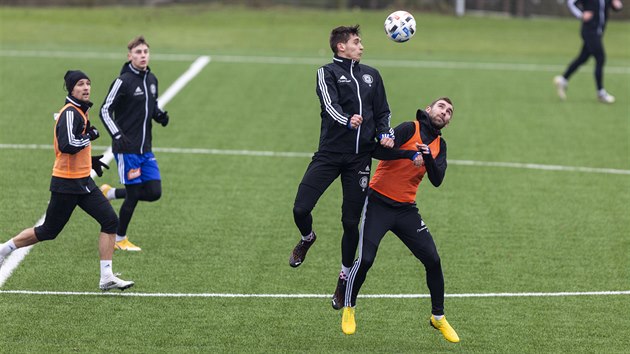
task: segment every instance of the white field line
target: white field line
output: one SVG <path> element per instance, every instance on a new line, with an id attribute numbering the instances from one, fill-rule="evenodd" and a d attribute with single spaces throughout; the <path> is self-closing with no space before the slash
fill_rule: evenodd
<path id="1" fill-rule="evenodd" d="M 491 167 L 529 169 L 551 171 L 592 173 L 630 175 L 630 170 L 606 168 L 600 168 L 572 166 L 536 164 L 530 163 L 501 162 L 462 160 L 449 160 L 449 165 Z M 151 149 L 156 152 L 167 153 L 192 154 L 223 155 L 231 155 L 261 157 L 280 157 L 303 158 L 311 158 L 314 153 L 300 152 L 285 152 L 263 151 L 195 148 L 163 148 L 155 147 Z M 49 150 L 53 148 L 52 145 L 28 144 L 0 144 L 0 149 L 40 149 Z M 94 149 L 106 149 L 106 147 L 93 146 Z"/>
<path id="2" fill-rule="evenodd" d="M 249 294 L 227 293 L 144 293 L 122 292 L 83 292 L 61 291 L 42 291 L 20 290 L 0 290 L 0 294 L 43 295 L 84 296 L 117 296 L 140 297 L 159 297 L 182 298 L 186 297 L 211 298 L 329 298 L 331 294 Z M 558 297 L 581 296 L 600 296 L 623 295 L 630 295 L 630 291 L 589 291 L 587 292 L 535 292 L 513 293 L 481 293 L 445 294 L 445 297 L 454 298 L 487 298 L 510 297 Z M 359 298 L 402 299 L 430 298 L 429 294 L 359 294 Z"/>
<path id="3" fill-rule="evenodd" d="M 206 56 L 202 56 L 197 58 L 186 72 L 179 77 L 164 93 L 158 100 L 158 106 L 162 108 L 174 97 L 210 62 L 210 58 Z M 30 246 L 18 249 L 11 254 L 5 261 L 0 271 L 0 289 L 4 285 L 13 272 L 23 260 L 33 246 Z M 114 158 L 110 147 L 107 147 L 101 159 L 105 164 L 109 164 Z M 41 225 L 45 220 L 45 213 L 35 225 L 36 226 Z M 95 178 L 96 174 L 93 170 L 90 177 Z M 45 148 L 52 149 L 52 145 Z M 39 148 L 36 144 L 34 148 Z M 28 147 L 33 149 L 33 146 Z"/>
<path id="4" fill-rule="evenodd" d="M 365 63 L 371 65 L 382 67 L 419 68 L 476 70 L 511 71 L 540 72 L 562 72 L 567 68 L 563 65 L 532 64 L 520 63 L 497 63 L 446 61 L 395 60 L 365 59 Z M 55 51 L 0 50 L 0 56 L 7 57 L 34 58 L 50 58 L 124 60 L 124 56 L 119 53 L 79 52 Z M 237 63 L 271 64 L 280 65 L 322 65 L 329 61 L 329 57 L 312 58 L 280 57 L 252 56 L 224 55 L 211 55 L 214 62 Z M 199 55 L 186 54 L 152 54 L 152 60 L 175 61 L 192 61 Z M 606 74 L 630 74 L 630 67 L 622 66 L 606 66 Z"/>

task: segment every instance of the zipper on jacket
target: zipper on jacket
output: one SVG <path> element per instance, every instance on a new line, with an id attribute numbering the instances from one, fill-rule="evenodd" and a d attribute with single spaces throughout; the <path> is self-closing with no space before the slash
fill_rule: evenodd
<path id="1" fill-rule="evenodd" d="M 359 115 L 362 116 L 362 103 L 360 89 L 358 80 L 354 77 L 353 70 L 356 61 L 352 60 L 351 64 L 350 71 L 351 76 L 355 82 L 357 89 L 357 94 L 359 102 Z M 355 154 L 359 154 L 359 146 L 361 127 L 362 124 L 358 126 L 357 130 L 357 134 L 355 148 Z"/>
<path id="2" fill-rule="evenodd" d="M 149 93 L 147 89 L 146 81 L 148 72 L 146 69 L 144 75 L 143 80 L 143 84 L 145 96 L 145 117 L 143 127 L 142 143 L 140 149 L 140 154 L 144 154 L 144 147 L 146 136 L 146 130 L 148 113 L 148 109 Z"/>

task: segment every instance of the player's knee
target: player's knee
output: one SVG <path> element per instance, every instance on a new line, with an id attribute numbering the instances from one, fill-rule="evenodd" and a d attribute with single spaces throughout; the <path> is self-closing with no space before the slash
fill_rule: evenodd
<path id="1" fill-rule="evenodd" d="M 372 266 L 374 263 L 375 259 L 375 255 L 367 254 L 369 255 L 363 255 L 360 261 L 359 268 L 362 270 L 367 272 Z"/>
<path id="2" fill-rule="evenodd" d="M 435 251 L 431 256 L 426 258 L 423 262 L 424 266 L 428 270 L 441 267 L 441 261 L 439 255 Z"/>
<path id="3" fill-rule="evenodd" d="M 147 194 L 146 199 L 144 200 L 151 202 L 156 201 L 160 199 L 162 194 L 161 190 L 154 190 Z"/>
<path id="4" fill-rule="evenodd" d="M 307 217 L 310 213 L 311 212 L 309 209 L 296 205 L 294 205 L 293 210 L 293 214 L 295 219 L 301 219 Z"/>
<path id="5" fill-rule="evenodd" d="M 101 228 L 101 232 L 109 234 L 115 234 L 117 230 L 119 224 L 119 220 L 115 213 L 112 214 L 114 215 L 111 215 L 101 221 L 100 222 Z"/>
<path id="6" fill-rule="evenodd" d="M 162 194 L 161 183 L 161 181 L 151 181 L 147 183 L 146 183 L 142 200 L 151 202 L 156 201 L 160 199 Z"/>
<path id="7" fill-rule="evenodd" d="M 342 224 L 344 231 L 344 233 L 357 233 L 358 235 L 358 227 L 360 219 L 358 218 L 342 218 Z"/>
<path id="8" fill-rule="evenodd" d="M 63 228 L 57 227 L 56 227 L 44 224 L 35 228 L 35 236 L 40 242 L 43 241 L 53 240 L 58 236 L 62 229 Z"/>

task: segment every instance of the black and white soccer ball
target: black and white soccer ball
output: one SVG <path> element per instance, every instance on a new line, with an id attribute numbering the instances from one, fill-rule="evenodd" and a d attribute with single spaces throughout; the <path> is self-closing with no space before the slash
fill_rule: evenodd
<path id="1" fill-rule="evenodd" d="M 416 31 L 416 22 L 414 17 L 409 12 L 400 10 L 392 13 L 385 19 L 384 27 L 387 37 L 393 41 L 400 43 L 405 42 L 412 38 Z"/>

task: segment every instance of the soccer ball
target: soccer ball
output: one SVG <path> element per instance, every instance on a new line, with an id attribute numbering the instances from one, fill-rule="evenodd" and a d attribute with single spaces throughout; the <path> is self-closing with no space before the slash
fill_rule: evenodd
<path id="1" fill-rule="evenodd" d="M 388 38 L 396 42 L 402 43 L 407 41 L 413 37 L 416 31 L 416 22 L 414 17 L 408 12 L 400 10 L 392 13 L 386 18 L 384 25 L 385 32 Z"/>

